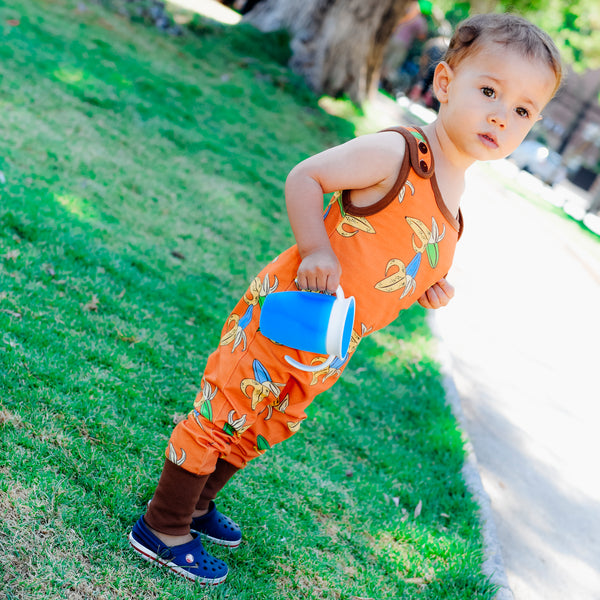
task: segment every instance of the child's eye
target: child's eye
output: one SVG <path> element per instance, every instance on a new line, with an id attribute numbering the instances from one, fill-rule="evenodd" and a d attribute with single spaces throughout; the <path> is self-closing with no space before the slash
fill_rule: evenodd
<path id="1" fill-rule="evenodd" d="M 518 107 L 517 109 L 516 107 L 516 113 L 521 117 L 528 118 L 529 116 L 529 111 L 526 109 L 522 107 Z"/>
<path id="2" fill-rule="evenodd" d="M 481 90 L 484 96 L 488 97 L 489 98 L 495 98 L 496 94 L 494 89 L 489 87 L 482 87 Z"/>

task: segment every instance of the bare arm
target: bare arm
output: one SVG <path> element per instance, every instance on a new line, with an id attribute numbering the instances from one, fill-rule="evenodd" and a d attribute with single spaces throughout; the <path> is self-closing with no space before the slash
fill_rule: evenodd
<path id="1" fill-rule="evenodd" d="M 339 284 L 341 272 L 340 264 L 330 245 L 323 221 L 323 194 L 345 189 L 353 190 L 353 200 L 363 206 L 375 203 L 389 191 L 395 182 L 404 154 L 405 143 L 402 137 L 392 132 L 362 136 L 313 156 L 298 164 L 289 174 L 285 186 L 286 202 L 289 218 L 302 260 L 297 275 L 299 288 L 334 292 Z"/>

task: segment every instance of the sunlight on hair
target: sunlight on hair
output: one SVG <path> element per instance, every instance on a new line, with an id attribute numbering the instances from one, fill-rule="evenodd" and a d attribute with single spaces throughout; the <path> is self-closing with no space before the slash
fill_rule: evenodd
<path id="1" fill-rule="evenodd" d="M 189 10 L 211 19 L 225 24 L 232 25 L 238 24 L 241 20 L 241 15 L 215 0 L 168 0 L 168 4 L 172 4 L 184 9 Z"/>

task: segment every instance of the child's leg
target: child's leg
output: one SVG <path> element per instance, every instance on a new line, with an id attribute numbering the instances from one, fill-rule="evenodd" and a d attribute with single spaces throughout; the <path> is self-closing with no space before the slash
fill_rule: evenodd
<path id="1" fill-rule="evenodd" d="M 177 545 L 190 539 L 190 528 L 197 503 L 210 476 L 214 472 L 220 452 L 215 446 L 219 434 L 213 435 L 209 427 L 201 428 L 192 414 L 186 420 L 179 422 L 172 432 L 162 472 L 152 500 L 149 505 L 144 520 L 158 538 L 170 545 Z M 228 444 L 221 443 L 221 449 L 225 450 Z"/>
<path id="2" fill-rule="evenodd" d="M 179 423 L 172 432 L 162 473 L 153 498 L 144 517 L 145 522 L 159 539 L 171 546 L 183 544 L 191 539 L 191 531 L 202 533 L 214 541 L 231 546 L 238 545 L 241 539 L 241 531 L 232 521 L 215 510 L 203 521 L 197 520 L 206 510 L 196 508 L 209 478 L 211 483 L 206 493 L 205 502 L 200 505 L 209 508 L 212 499 L 238 468 L 217 459 L 222 454 L 228 453 L 232 443 L 232 436 L 223 429 L 225 421 L 214 423 L 201 418 L 197 411 L 193 411 L 187 418 Z M 232 408 L 226 397 L 220 393 L 213 401 L 216 414 L 226 413 Z M 225 527 L 220 527 L 219 523 L 225 523 Z"/>
<path id="3" fill-rule="evenodd" d="M 240 469 L 238 467 L 220 458 L 219 457 L 214 471 L 208 478 L 196 504 L 194 516 L 201 516 L 207 513 L 211 502 L 215 500 L 218 494 L 235 473 Z"/>
<path id="4" fill-rule="evenodd" d="M 264 453 L 266 449 L 288 438 L 298 430 L 301 422 L 305 417 L 304 410 L 311 400 L 305 398 L 303 402 L 297 403 L 290 402 L 291 398 L 298 397 L 293 392 L 295 385 L 290 382 L 283 391 L 287 392 L 259 412 L 255 421 L 242 433 L 234 437 L 226 458 L 219 458 L 214 471 L 209 477 L 196 505 L 192 522 L 192 530 L 201 533 L 208 539 L 216 543 L 234 548 L 241 543 L 242 533 L 238 525 L 229 518 L 218 511 L 214 502 L 217 495 L 236 472 L 247 465 L 251 460 Z"/>
<path id="5" fill-rule="evenodd" d="M 163 470 L 152 500 L 149 505 L 144 519 L 149 527 L 156 532 L 170 536 L 188 536 L 190 532 L 190 527 L 195 506 L 210 475 L 196 475 L 187 471 L 166 458 Z"/>
<path id="6" fill-rule="evenodd" d="M 203 546 L 198 533 L 190 531 L 191 515 L 198 498 L 208 478 L 208 475 L 198 475 L 189 472 L 167 459 L 153 499 L 148 508 L 146 515 L 138 520 L 129 535 L 130 546 L 144 559 L 166 567 L 182 577 L 204 584 L 215 585 L 224 581 L 228 572 L 228 567 L 224 562 L 208 554 Z"/>
<path id="7" fill-rule="evenodd" d="M 239 469 L 223 459 L 219 459 L 213 472 L 209 477 L 196 503 L 196 508 L 194 512 L 191 526 L 192 530 L 202 534 L 204 538 L 215 543 L 233 548 L 237 547 L 241 543 L 242 535 L 240 527 L 231 519 L 218 510 L 214 501 L 217 495 L 229 480 Z"/>
<path id="8" fill-rule="evenodd" d="M 157 491 L 161 491 L 162 504 L 158 504 L 157 512 L 161 509 L 162 517 L 151 515 L 150 519 L 161 526 L 160 531 L 171 532 L 185 531 L 184 523 L 205 513 L 217 495 L 235 473 L 272 446 L 290 437 L 299 429 L 301 421 L 306 418 L 305 409 L 313 399 L 303 393 L 295 379 L 291 378 L 278 397 L 261 403 L 254 411 L 248 411 L 247 426 L 239 431 L 226 430 L 227 421 L 221 415 L 227 415 L 232 405 L 229 401 L 225 409 L 223 398 L 216 394 L 212 401 L 213 421 L 209 421 L 195 410 L 173 430 L 169 446 L 172 457 L 178 459 L 185 468 L 178 466 L 167 460 Z M 197 473 L 209 473 L 203 483 L 197 483 L 197 476 L 185 470 L 192 469 Z M 188 487 L 189 495 L 175 488 Z M 173 525 L 169 526 L 163 522 L 173 518 Z M 193 493 L 197 493 L 192 505 L 191 501 Z M 179 505 L 179 509 L 172 508 L 175 502 Z"/>

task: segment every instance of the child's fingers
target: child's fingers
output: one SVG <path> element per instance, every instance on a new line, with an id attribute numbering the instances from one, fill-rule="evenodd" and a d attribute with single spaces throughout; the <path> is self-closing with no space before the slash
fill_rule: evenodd
<path id="1" fill-rule="evenodd" d="M 304 277 L 299 273 L 298 273 L 295 279 L 295 283 L 298 289 L 299 290 L 303 290 L 308 289 L 308 285 L 307 282 L 306 277 Z"/>
<path id="2" fill-rule="evenodd" d="M 319 284 L 317 275 L 313 272 L 307 271 L 301 272 L 299 271 L 296 280 L 297 285 L 300 290 L 319 291 Z"/>
<path id="3" fill-rule="evenodd" d="M 339 276 L 337 273 L 333 273 L 328 276 L 324 290 L 332 294 L 335 294 L 339 285 Z"/>
<path id="4" fill-rule="evenodd" d="M 296 279 L 296 283 L 299 289 L 323 292 L 335 293 L 339 284 L 339 276 L 334 273 L 327 273 L 320 272 L 316 273 L 302 274 L 299 273 Z"/>
<path id="5" fill-rule="evenodd" d="M 427 292 L 426 292 L 417 300 L 418 304 L 427 309 L 431 309 L 432 307 L 429 302 L 427 295 Z"/>
<path id="6" fill-rule="evenodd" d="M 438 290 L 440 290 L 439 285 L 435 284 L 424 293 L 427 299 L 429 304 L 429 308 L 436 309 L 442 306 L 439 293 L 438 295 Z"/>
<path id="7" fill-rule="evenodd" d="M 432 286 L 418 299 L 418 303 L 425 308 L 432 309 L 437 309 L 447 305 L 455 294 L 455 289 L 447 280 L 442 279 Z"/>
<path id="8" fill-rule="evenodd" d="M 453 285 L 448 282 L 445 278 L 442 278 L 437 284 L 441 289 L 443 293 L 447 296 L 448 300 L 454 297 L 455 293 L 455 289 Z"/>
<path id="9" fill-rule="evenodd" d="M 335 254 L 331 251 L 322 251 L 311 254 L 303 259 L 297 271 L 297 284 L 300 289 L 306 289 L 315 291 L 335 293 L 339 284 L 341 268 Z"/>

